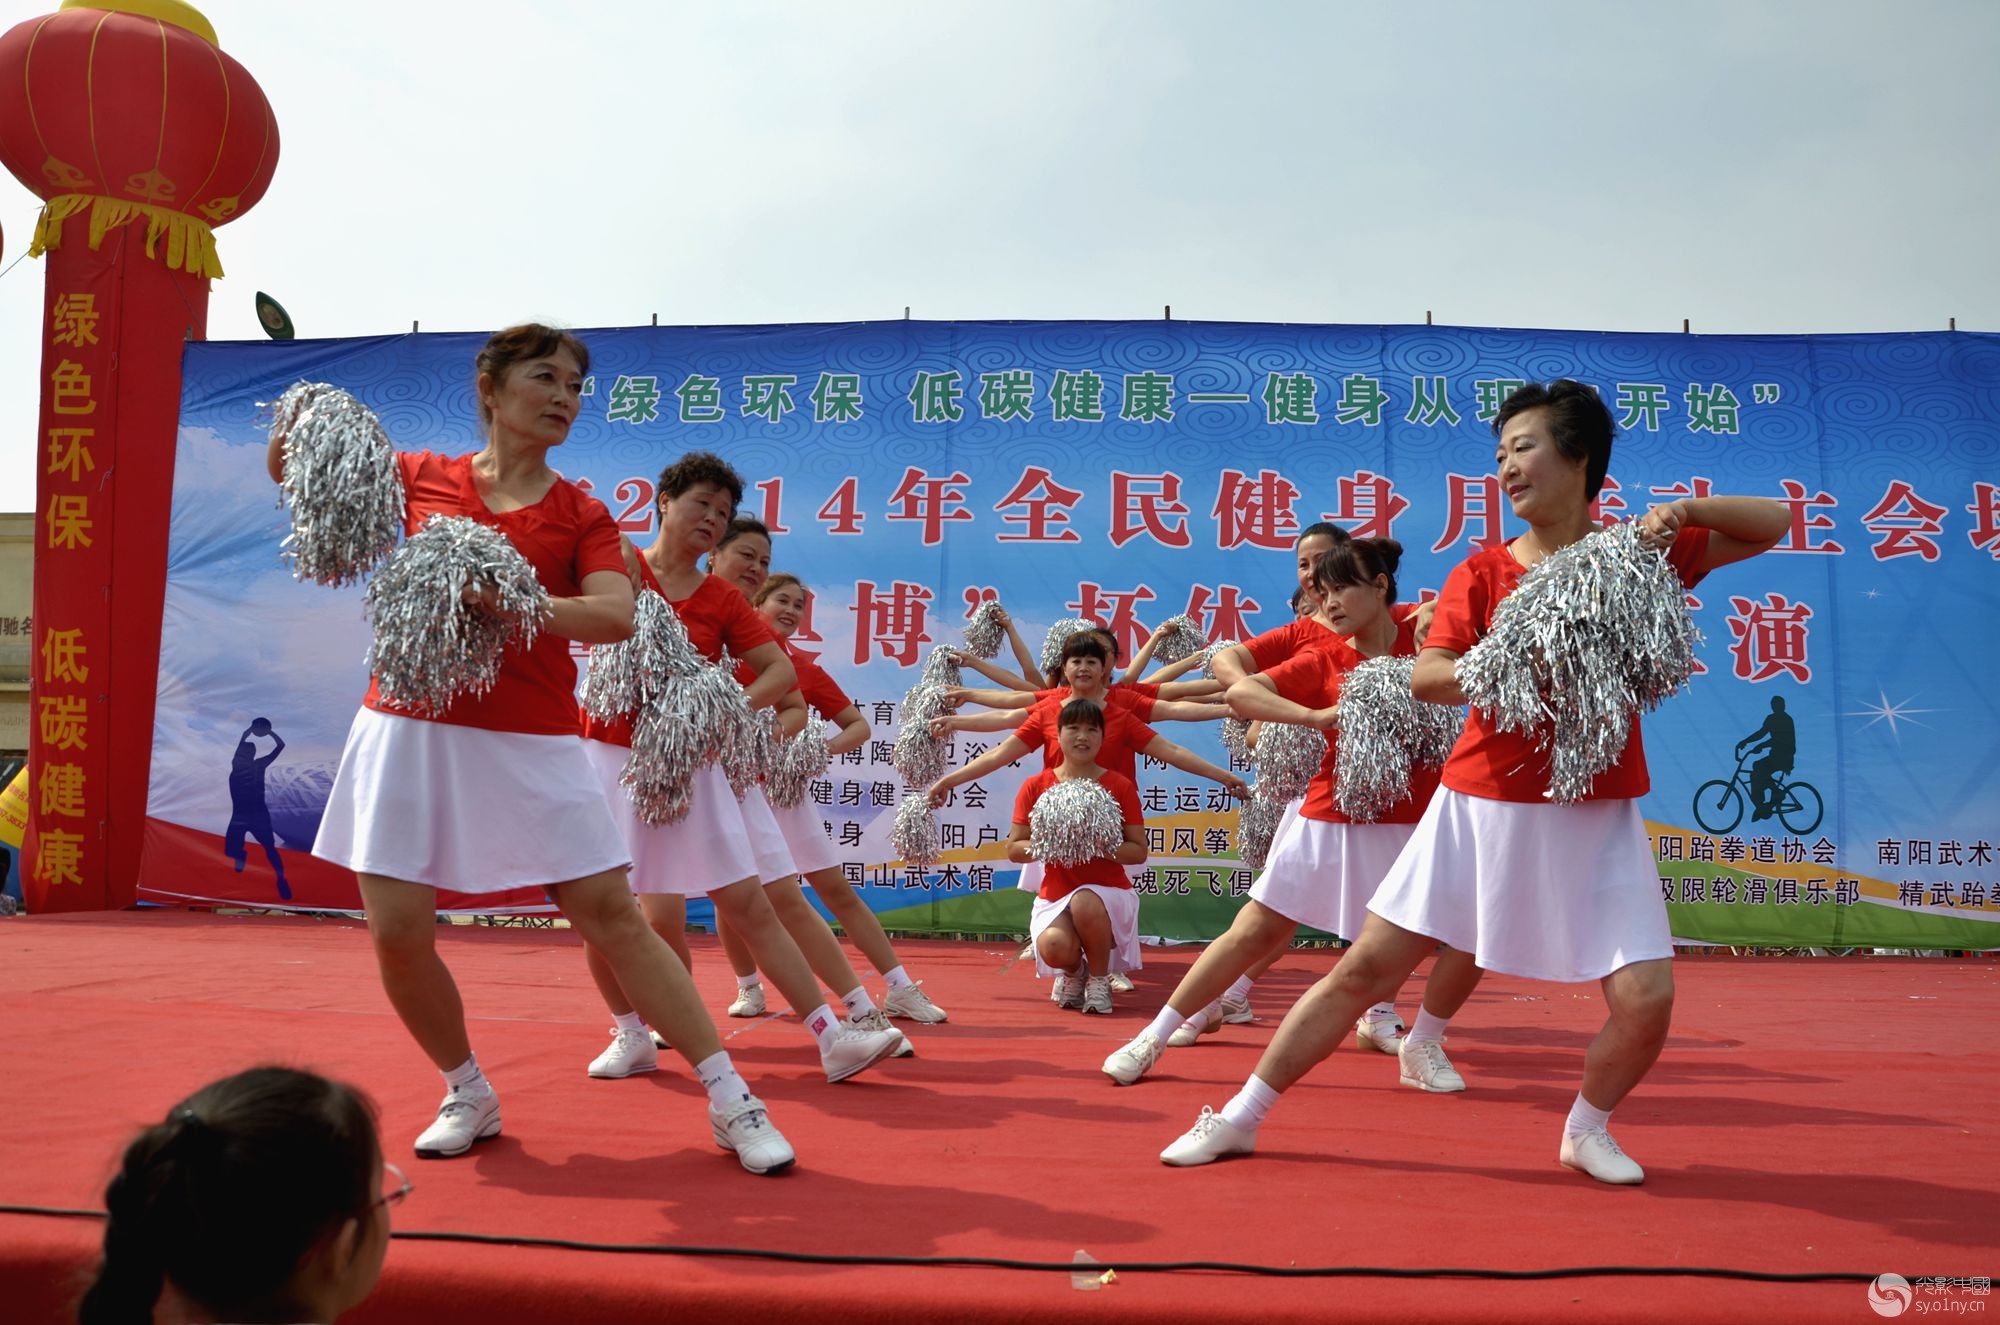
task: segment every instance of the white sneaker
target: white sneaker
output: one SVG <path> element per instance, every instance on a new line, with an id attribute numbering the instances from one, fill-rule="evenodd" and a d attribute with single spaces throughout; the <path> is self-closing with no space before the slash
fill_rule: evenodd
<path id="1" fill-rule="evenodd" d="M 1112 973 L 1109 978 L 1112 991 L 1120 993 L 1129 993 L 1134 991 L 1135 986 L 1127 974 L 1121 971 Z"/>
<path id="2" fill-rule="evenodd" d="M 1375 1050 L 1387 1054 L 1399 1053 L 1404 1024 L 1400 1018 L 1392 1016 L 1383 1018 L 1360 1018 L 1356 1024 L 1356 1040 L 1358 1048 Z"/>
<path id="3" fill-rule="evenodd" d="M 1256 1130 L 1245 1131 L 1232 1125 L 1208 1106 L 1204 1106 L 1195 1124 L 1190 1130 L 1160 1153 L 1161 1161 L 1172 1166 L 1199 1166 L 1231 1155 L 1250 1154 L 1255 1150 Z"/>
<path id="4" fill-rule="evenodd" d="M 1464 1079 L 1454 1068 L 1445 1053 L 1442 1043 L 1436 1040 L 1413 1040 L 1405 1038 L 1399 1042 L 1398 1051 L 1402 1083 L 1430 1093 L 1451 1093 L 1463 1091 L 1467 1088 Z"/>
<path id="5" fill-rule="evenodd" d="M 415 1144 L 415 1155 L 424 1158 L 451 1158 L 467 1153 L 477 1141 L 488 1139 L 501 1133 L 501 1119 L 496 1093 L 489 1084 L 469 1089 L 455 1087 L 447 1093 L 432 1124 L 421 1133 Z"/>
<path id="6" fill-rule="evenodd" d="M 1232 999 L 1225 994 L 1219 1001 L 1221 1012 L 1221 1021 L 1226 1024 L 1248 1024 L 1257 1020 L 1250 1006 L 1247 994 L 1239 999 Z"/>
<path id="7" fill-rule="evenodd" d="M 789 1167 L 795 1162 L 795 1153 L 787 1141 L 770 1122 L 764 1104 L 754 1096 L 748 1095 L 723 1110 L 711 1105 L 709 1111 L 713 1139 L 719 1146 L 736 1154 L 743 1168 L 754 1174 L 769 1174 Z"/>
<path id="8" fill-rule="evenodd" d="M 1617 1185 L 1637 1185 L 1644 1181 L 1644 1169 L 1622 1151 L 1607 1129 L 1597 1128 L 1578 1135 L 1566 1130 L 1559 1151 L 1559 1162 L 1565 1167 L 1580 1171 L 1601 1182 Z"/>
<path id="9" fill-rule="evenodd" d="M 1052 982 L 1051 999 L 1061 1009 L 1082 1008 L 1086 981 L 1083 975 L 1059 971 Z"/>
<path id="10" fill-rule="evenodd" d="M 908 1019 L 924 1024 L 939 1024 L 949 1020 L 946 1011 L 934 1003 L 922 990 L 922 981 L 888 990 L 881 1008 L 888 1017 Z"/>
<path id="11" fill-rule="evenodd" d="M 1219 1030 L 1222 1023 L 1221 1006 L 1217 1000 L 1202 1010 L 1203 1021 L 1198 1028 L 1192 1020 L 1185 1022 L 1172 1033 L 1167 1041 L 1168 1047 L 1182 1048 L 1195 1044 L 1202 1035 L 1213 1034 Z"/>
<path id="12" fill-rule="evenodd" d="M 1086 979 L 1082 1000 L 1082 1011 L 1087 1014 L 1110 1014 L 1113 1010 L 1111 991 L 1111 979 L 1107 976 L 1091 976 Z"/>
<path id="13" fill-rule="evenodd" d="M 654 1029 L 650 1031 L 651 1042 L 656 1050 L 670 1050 L 672 1046 L 658 1030 Z"/>
<path id="14" fill-rule="evenodd" d="M 897 1053 L 899 1045 L 907 1043 L 898 1031 L 893 1029 L 871 1030 L 860 1029 L 849 1023 L 843 1023 L 835 1032 L 833 1041 L 822 1053 L 822 1062 L 829 1082 L 839 1082 L 859 1073 L 884 1057 Z"/>
<path id="15" fill-rule="evenodd" d="M 748 986 L 740 986 L 738 995 L 726 1010 L 729 1017 L 746 1018 L 761 1016 L 766 1012 L 766 994 L 761 981 Z"/>
<path id="16" fill-rule="evenodd" d="M 588 1065 L 588 1076 L 601 1079 L 620 1079 L 638 1074 L 654 1072 L 658 1066 L 658 1051 L 647 1029 L 627 1030 L 613 1027 L 611 1044 Z"/>
<path id="17" fill-rule="evenodd" d="M 1106 1059 L 1101 1070 L 1119 1085 L 1134 1085 L 1156 1064 L 1163 1050 L 1161 1042 L 1150 1029 L 1142 1032 Z"/>
<path id="18" fill-rule="evenodd" d="M 893 1058 L 915 1055 L 914 1045 L 902 1031 L 889 1022 L 883 1009 L 878 1008 L 848 1019 L 847 1024 L 854 1029 L 864 1031 L 886 1031 L 897 1037 L 899 1044 L 892 1052 Z"/>

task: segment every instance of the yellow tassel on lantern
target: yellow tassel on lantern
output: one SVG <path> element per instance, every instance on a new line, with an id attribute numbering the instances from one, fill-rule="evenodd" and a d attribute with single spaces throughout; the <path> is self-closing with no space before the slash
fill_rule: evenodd
<path id="1" fill-rule="evenodd" d="M 224 276 L 212 228 L 197 218 L 169 209 L 97 195 L 67 194 L 50 199 L 42 210 L 28 251 L 30 256 L 39 256 L 47 250 L 60 247 L 64 220 L 87 209 L 90 214 L 88 246 L 97 251 L 108 231 L 140 219 L 146 221 L 145 253 L 148 258 L 158 258 L 157 245 L 165 237 L 165 263 L 171 268 L 212 279 Z"/>

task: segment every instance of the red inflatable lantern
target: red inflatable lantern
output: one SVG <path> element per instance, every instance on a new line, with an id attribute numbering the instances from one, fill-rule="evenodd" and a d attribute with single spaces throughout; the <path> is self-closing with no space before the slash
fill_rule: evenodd
<path id="1" fill-rule="evenodd" d="M 250 74 L 220 49 L 208 21 L 181 0 L 134 0 L 85 6 L 70 0 L 57 13 L 20 23 L 0 37 L 0 162 L 46 202 L 28 252 L 47 255 L 33 608 L 30 824 L 22 874 L 30 908 L 42 912 L 129 906 L 138 876 L 149 768 L 182 346 L 205 335 L 208 280 L 222 274 L 213 231 L 253 207 L 270 183 L 278 155 L 278 131 L 268 103 Z"/>

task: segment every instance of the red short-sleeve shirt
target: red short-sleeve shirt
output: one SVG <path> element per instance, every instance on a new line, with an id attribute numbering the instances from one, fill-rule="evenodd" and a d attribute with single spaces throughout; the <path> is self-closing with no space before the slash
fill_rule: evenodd
<path id="1" fill-rule="evenodd" d="M 1083 884 L 1130 889 L 1130 879 L 1115 858 L 1107 856 L 1078 865 L 1047 865 L 1037 896 L 1045 900 L 1060 900 Z M 1107 769 L 1097 780 L 1116 800 L 1128 826 L 1142 826 L 1144 821 L 1136 787 L 1130 779 Z M 1033 807 L 1042 794 L 1062 780 L 1054 768 L 1036 774 L 1024 782 L 1017 794 L 1013 817 L 1014 825 L 1029 825 Z"/>
<path id="2" fill-rule="evenodd" d="M 1105 708 L 1105 737 L 1097 757 L 1099 766 L 1136 782 L 1137 755 L 1159 735 L 1154 729 L 1114 704 Z M 1044 700 L 1034 706 L 1013 734 L 1032 749 L 1042 749 L 1046 769 L 1054 769 L 1062 763 L 1058 719 L 1062 703 L 1055 700 Z"/>
<path id="3" fill-rule="evenodd" d="M 685 600 L 668 600 L 679 617 L 695 650 L 712 663 L 719 662 L 725 646 L 736 656 L 775 639 L 765 619 L 751 608 L 739 589 L 709 574 Z M 586 713 L 582 716 L 582 734 L 588 739 L 624 746 L 631 745 L 631 725 L 629 719 L 599 720 Z M 642 556 L 640 563 L 644 586 L 642 592 L 663 592 L 649 564 Z"/>
<path id="4" fill-rule="evenodd" d="M 1106 705 L 1123 709 L 1142 722 L 1150 722 L 1160 687 L 1120 681 L 1105 690 Z M 1066 686 L 1036 690 L 1033 694 L 1037 703 L 1054 699 L 1059 705 L 1073 697 L 1072 690 Z"/>
<path id="5" fill-rule="evenodd" d="M 1331 648 L 1342 644 L 1337 633 L 1313 618 L 1299 616 L 1291 622 L 1256 636 L 1242 644 L 1260 671 L 1267 671 L 1303 651 Z"/>
<path id="6" fill-rule="evenodd" d="M 1324 708 L 1335 704 L 1348 674 L 1364 660 L 1357 651 L 1347 648 L 1308 650 L 1265 672 L 1281 697 L 1309 708 Z M 1328 751 L 1308 790 L 1301 812 L 1306 818 L 1330 822 L 1354 822 L 1337 808 L 1334 792 L 1337 773 L 1338 731 L 1328 731 Z M 1374 822 L 1391 823 L 1415 823 L 1420 818 L 1439 782 L 1439 769 L 1413 768 L 1408 794 Z M 1406 617 L 1400 621 L 1390 656 L 1410 656 L 1416 652 L 1414 618 Z"/>
<path id="7" fill-rule="evenodd" d="M 1475 707 L 1470 710 L 1465 730 L 1443 769 L 1442 785 L 1465 794 L 1506 801 L 1539 803 L 1545 800 L 1550 778 L 1549 755 L 1536 747 L 1533 733 L 1502 733 L 1495 728 L 1487 714 Z M 1487 634 L 1499 603 L 1518 586 L 1524 571 L 1505 543 L 1473 555 L 1452 570 L 1440 595 L 1437 611 L 1425 645 L 1462 655 Z M 1618 763 L 1598 776 L 1585 800 L 1631 799 L 1644 795 L 1650 788 L 1639 717 L 1634 713 L 1629 740 Z M 1669 547 L 1667 559 L 1684 585 L 1692 588 L 1703 576 L 1694 569 L 1708 547 L 1709 531 L 1701 527 L 1684 528 Z"/>
<path id="8" fill-rule="evenodd" d="M 585 577 L 600 570 L 626 574 L 617 529 L 603 503 L 560 477 L 541 500 L 530 506 L 506 512 L 492 512 L 478 491 L 471 466 L 472 454 L 449 457 L 425 451 L 395 456 L 405 491 L 405 533 L 412 534 L 433 514 L 466 516 L 499 530 L 530 564 L 544 588 L 555 598 L 577 597 Z M 410 713 L 384 700 L 373 676 L 364 704 L 379 711 L 489 730 L 544 735 L 577 735 L 579 728 L 575 698 L 576 667 L 567 640 L 543 629 L 529 648 L 509 647 L 503 655 L 496 685 L 482 697 L 461 696 L 441 715 Z"/>
<path id="9" fill-rule="evenodd" d="M 1243 643 L 1260 672 L 1270 670 L 1287 659 L 1307 650 L 1336 649 L 1353 652 L 1351 644 L 1342 636 L 1313 617 L 1298 617 L 1294 621 L 1261 634 Z M 1412 625 L 1420 608 L 1418 604 L 1393 604 L 1390 609 L 1400 628 Z"/>
<path id="10" fill-rule="evenodd" d="M 831 719 L 847 708 L 853 706 L 854 702 L 816 661 L 804 657 L 786 639 L 781 641 L 799 676 L 799 688 L 807 702 L 825 718 Z"/>

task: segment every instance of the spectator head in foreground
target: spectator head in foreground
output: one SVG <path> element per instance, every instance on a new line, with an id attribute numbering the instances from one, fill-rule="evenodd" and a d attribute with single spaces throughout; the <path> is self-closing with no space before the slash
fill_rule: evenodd
<path id="1" fill-rule="evenodd" d="M 379 1277 L 389 1236 L 389 1207 L 408 1193 L 409 1184 L 381 1155 L 372 1102 L 348 1085 L 287 1067 L 257 1067 L 214 1082 L 184 1100 L 130 1144 L 106 1192 L 107 1221 L 101 1265 L 79 1308 L 80 1325 L 149 1324 L 164 1289 L 207 1319 L 257 1325 L 264 1322 L 331 1322 L 366 1298 Z"/>

